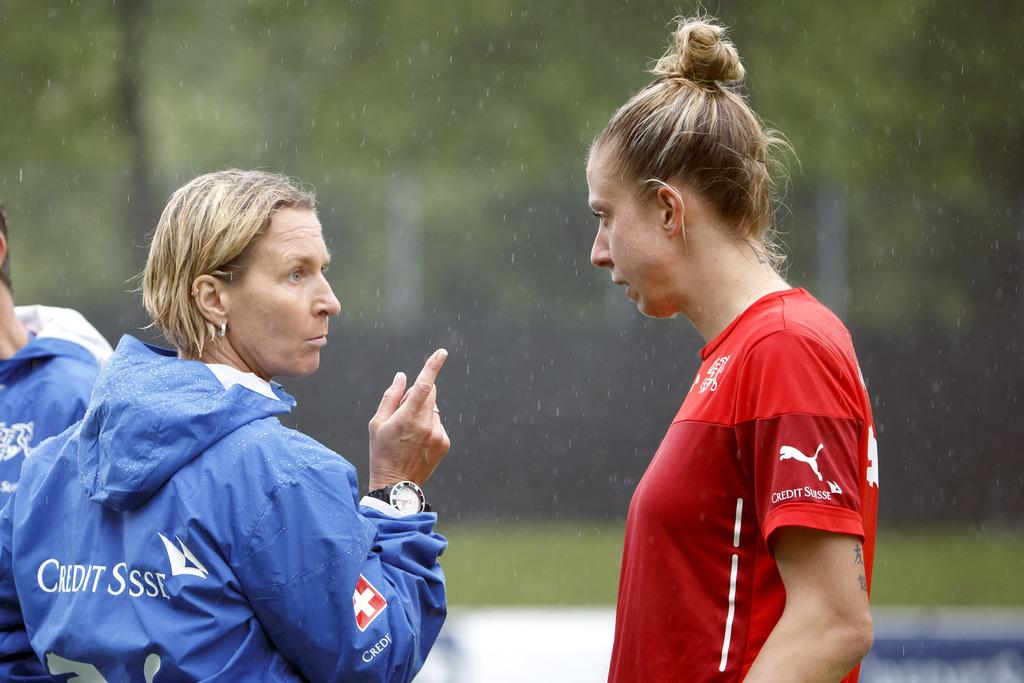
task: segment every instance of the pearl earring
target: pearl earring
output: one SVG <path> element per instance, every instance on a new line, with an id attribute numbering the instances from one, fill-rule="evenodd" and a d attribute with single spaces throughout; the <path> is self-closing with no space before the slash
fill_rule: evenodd
<path id="1" fill-rule="evenodd" d="M 227 323 L 226 321 L 222 321 L 222 322 L 219 329 L 219 337 L 223 338 L 225 336 L 226 332 Z"/>

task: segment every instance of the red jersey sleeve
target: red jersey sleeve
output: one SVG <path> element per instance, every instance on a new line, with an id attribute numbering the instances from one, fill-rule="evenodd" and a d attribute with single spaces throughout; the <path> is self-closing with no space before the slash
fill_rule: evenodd
<path id="1" fill-rule="evenodd" d="M 783 526 L 799 526 L 864 537 L 860 489 L 862 462 L 861 445 L 870 421 L 864 410 L 864 392 L 855 360 L 827 339 L 808 331 L 785 329 L 759 340 L 748 352 L 741 372 L 736 407 L 736 421 L 742 461 L 752 470 L 755 502 L 762 535 L 771 548 L 771 535 Z"/>

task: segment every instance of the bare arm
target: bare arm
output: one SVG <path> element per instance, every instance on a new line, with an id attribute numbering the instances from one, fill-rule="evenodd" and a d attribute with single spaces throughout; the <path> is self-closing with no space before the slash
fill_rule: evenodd
<path id="1" fill-rule="evenodd" d="M 834 683 L 842 678 L 866 655 L 872 644 L 872 629 L 862 545 L 856 537 L 797 527 L 787 527 L 776 532 L 775 557 L 786 592 L 786 604 L 782 615 L 745 678 L 743 683 Z"/>

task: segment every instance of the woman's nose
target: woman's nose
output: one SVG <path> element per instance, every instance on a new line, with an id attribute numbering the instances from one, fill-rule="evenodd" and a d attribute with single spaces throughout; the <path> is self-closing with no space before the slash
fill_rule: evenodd
<path id="1" fill-rule="evenodd" d="M 613 266 L 610 258 L 608 246 L 604 231 L 599 229 L 594 241 L 591 252 L 591 262 L 598 268 L 604 267 L 609 268 Z"/>
<path id="2" fill-rule="evenodd" d="M 340 302 L 335 295 L 331 286 L 325 277 L 324 282 L 325 291 L 318 303 L 318 313 L 324 313 L 330 316 L 335 316 L 340 312 L 341 308 Z"/>

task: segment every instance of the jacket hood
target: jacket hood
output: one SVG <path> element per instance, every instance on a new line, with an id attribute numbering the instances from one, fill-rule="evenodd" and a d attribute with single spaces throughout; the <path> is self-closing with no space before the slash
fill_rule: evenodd
<path id="1" fill-rule="evenodd" d="M 63 346 L 49 343 L 53 341 L 62 341 L 74 344 L 84 349 L 101 365 L 111 356 L 112 350 L 105 338 L 78 312 L 72 309 L 35 305 L 15 307 L 15 317 L 35 338 L 30 346 L 58 349 L 50 354 L 36 352 L 36 357 L 43 355 L 62 355 L 60 351 Z"/>
<path id="2" fill-rule="evenodd" d="M 71 309 L 34 305 L 15 307 L 15 317 L 31 335 L 29 343 L 8 359 L 0 360 L 0 381 L 4 381 L 22 371 L 26 364 L 41 359 L 58 356 L 68 357 L 102 366 L 112 354 L 112 349 L 102 335 L 77 311 Z"/>
<path id="3" fill-rule="evenodd" d="M 226 389 L 203 362 L 179 359 L 173 351 L 145 344 L 125 334 L 97 379 L 90 404 L 81 425 L 78 442 L 79 477 L 91 500 L 116 510 L 134 509 L 146 501 L 180 469 L 220 439 L 250 422 L 289 411 L 295 404 L 294 399 L 275 385 L 274 392 L 281 400 L 275 400 L 239 385 Z"/>

